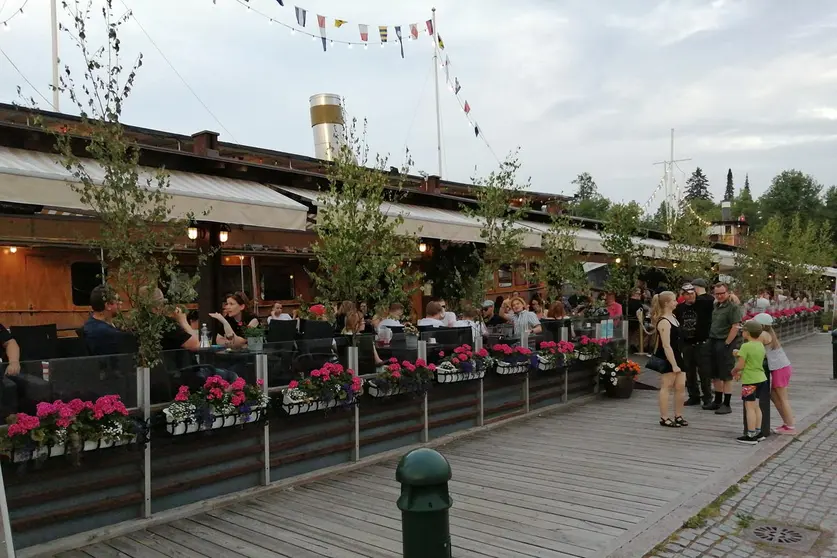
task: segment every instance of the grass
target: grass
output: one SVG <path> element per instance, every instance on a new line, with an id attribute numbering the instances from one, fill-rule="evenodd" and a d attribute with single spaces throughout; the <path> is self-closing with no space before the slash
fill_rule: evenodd
<path id="1" fill-rule="evenodd" d="M 668 537 L 664 540 L 659 543 L 652 549 L 650 553 L 646 554 L 644 558 L 652 557 L 665 552 L 668 545 L 675 541 L 678 537 L 677 533 L 674 533 Z"/>
<path id="2" fill-rule="evenodd" d="M 750 527 L 755 519 L 752 515 L 744 513 L 738 512 L 740 513 L 736 513 L 737 523 L 739 529 L 746 529 Z"/>
<path id="3" fill-rule="evenodd" d="M 707 520 L 719 516 L 721 507 L 725 501 L 739 493 L 740 491 L 738 484 L 734 484 L 727 489 L 717 498 L 710 503 L 694 516 L 690 518 L 683 523 L 683 528 L 692 529 L 696 529 L 705 526 Z"/>
<path id="4" fill-rule="evenodd" d="M 743 484 L 748 482 L 751 480 L 752 474 L 750 473 L 744 476 L 739 480 L 739 484 Z"/>

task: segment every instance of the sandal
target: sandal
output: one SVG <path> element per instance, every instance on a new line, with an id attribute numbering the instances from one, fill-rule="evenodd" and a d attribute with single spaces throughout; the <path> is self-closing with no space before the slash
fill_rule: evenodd
<path id="1" fill-rule="evenodd" d="M 661 418 L 660 421 L 660 425 L 665 427 L 669 427 L 673 428 L 680 427 L 680 424 L 676 423 L 676 422 L 669 418 L 664 418 L 666 419 Z"/>
<path id="2" fill-rule="evenodd" d="M 689 425 L 689 423 L 681 416 L 677 416 L 674 421 L 677 426 L 685 427 Z"/>

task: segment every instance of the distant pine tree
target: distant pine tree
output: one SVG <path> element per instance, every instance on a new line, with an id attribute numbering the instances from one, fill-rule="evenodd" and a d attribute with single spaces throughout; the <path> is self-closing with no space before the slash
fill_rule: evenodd
<path id="1" fill-rule="evenodd" d="M 686 184 L 686 192 L 684 198 L 685 201 L 701 200 L 707 200 L 712 201 L 712 196 L 709 190 L 709 183 L 707 178 L 700 167 L 697 167 L 688 180 Z"/>
<path id="2" fill-rule="evenodd" d="M 735 195 L 734 188 L 734 184 L 732 170 L 729 168 L 727 176 L 726 188 L 724 196 L 724 201 L 730 201 L 734 199 Z"/>

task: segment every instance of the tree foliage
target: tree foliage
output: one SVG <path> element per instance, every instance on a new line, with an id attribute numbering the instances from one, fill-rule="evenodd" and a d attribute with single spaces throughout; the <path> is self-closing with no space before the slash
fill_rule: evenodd
<path id="1" fill-rule="evenodd" d="M 777 259 L 781 256 L 781 248 L 784 243 L 781 220 L 774 218 L 769 220 L 760 230 L 752 232 L 746 239 L 743 248 L 736 253 L 734 276 L 743 295 L 748 298 L 754 296 L 762 289 L 768 286 L 772 276 L 775 272 Z"/>
<path id="2" fill-rule="evenodd" d="M 359 130 L 358 120 L 354 119 L 346 127 L 333 161 L 328 168 L 328 190 L 319 200 L 316 230 L 319 239 L 312 249 L 319 263 L 315 271 L 308 270 L 322 302 L 331 303 L 343 300 L 356 301 L 367 301 L 375 307 L 386 307 L 392 302 L 408 303 L 411 293 L 417 289 L 420 277 L 410 260 L 418 254 L 418 238 L 400 231 L 404 221 L 403 214 L 394 214 L 389 203 L 397 200 L 400 194 L 401 183 L 393 183 L 389 170 L 388 158 L 378 155 L 371 159 L 366 139 L 366 121 Z M 398 176 L 406 176 L 409 165 L 409 157 Z"/>
<path id="3" fill-rule="evenodd" d="M 685 201 L 701 200 L 712 200 L 712 196 L 709 189 L 709 182 L 707 178 L 700 167 L 697 167 L 686 183 L 686 192 L 684 198 Z"/>
<path id="4" fill-rule="evenodd" d="M 602 247 L 615 259 L 610 268 L 606 287 L 608 291 L 627 296 L 635 284 L 641 268 L 644 249 L 639 239 L 643 236 L 640 228 L 642 209 L 635 201 L 625 204 L 614 204 L 610 210 L 602 232 Z"/>
<path id="5" fill-rule="evenodd" d="M 465 287 L 462 298 L 475 304 L 484 299 L 487 289 L 493 285 L 494 271 L 503 266 L 514 267 L 521 259 L 527 230 L 519 225 L 528 208 L 527 202 L 515 203 L 516 200 L 525 199 L 525 193 L 530 184 L 530 179 L 521 182 L 518 177 L 521 166 L 516 151 L 509 154 L 497 169 L 484 178 L 474 178 L 476 197 L 476 207 L 466 206 L 462 208 L 465 214 L 478 220 L 483 225 L 480 234 L 483 245 L 482 257 L 479 271 Z"/>
<path id="6" fill-rule="evenodd" d="M 744 186 L 739 193 L 734 199 L 732 205 L 733 216 L 737 219 L 738 217 L 743 215 L 751 229 L 755 230 L 759 228 L 761 216 L 760 215 L 758 202 L 753 199 L 750 187 L 748 174 L 745 178 L 745 182 Z"/>
<path id="7" fill-rule="evenodd" d="M 725 192 L 723 200 L 733 200 L 735 196 L 734 184 L 733 175 L 731 168 L 728 171 L 727 175 Z"/>
<path id="8" fill-rule="evenodd" d="M 587 171 L 580 174 L 571 182 L 576 188 L 575 198 L 579 200 L 589 200 L 598 195 L 597 185 L 591 175 Z"/>
<path id="9" fill-rule="evenodd" d="M 569 207 L 569 211 L 573 216 L 597 220 L 602 220 L 606 218 L 607 212 L 610 206 L 610 201 L 599 193 L 596 183 L 589 173 L 584 172 L 576 176 L 572 183 L 576 188 L 573 201 Z"/>
<path id="10" fill-rule="evenodd" d="M 474 278 L 482 274 L 483 246 L 477 243 L 459 243 L 443 241 L 431 253 L 425 274 L 426 279 L 433 284 L 433 297 L 443 298 L 453 308 L 461 308 L 462 297 L 467 295 L 474 286 Z"/>
<path id="11" fill-rule="evenodd" d="M 773 179 L 769 188 L 759 200 L 762 219 L 769 219 L 775 216 L 782 217 L 798 214 L 802 215 L 804 219 L 809 219 L 819 214 L 822 203 L 820 196 L 824 187 L 810 175 L 797 170 L 788 170 L 782 172 Z"/>
<path id="12" fill-rule="evenodd" d="M 538 260 L 536 279 L 547 286 L 548 297 L 552 299 L 559 299 L 568 285 L 578 291 L 584 291 L 587 287 L 587 278 L 578 255 L 576 239 L 578 231 L 578 227 L 572 224 L 570 218 L 564 215 L 557 215 L 553 217 L 548 231 L 542 235 L 542 243 L 543 255 Z"/>
<path id="13" fill-rule="evenodd" d="M 664 258 L 670 262 L 672 267 L 667 270 L 667 274 L 669 286 L 672 290 L 678 289 L 683 283 L 699 278 L 709 281 L 713 280 L 715 255 L 707 234 L 707 227 L 704 221 L 692 214 L 684 214 L 674 225 L 671 230 L 669 243 L 664 252 Z"/>
<path id="14" fill-rule="evenodd" d="M 173 215 L 169 193 L 169 176 L 163 169 L 150 173 L 139 168 L 139 148 L 125 133 L 120 121 L 124 105 L 134 87 L 137 73 L 142 64 L 142 54 L 129 66 L 122 66 L 120 33 L 122 26 L 130 20 L 130 11 L 118 17 L 114 14 L 112 0 L 105 0 L 101 15 L 108 42 L 97 48 L 89 43 L 96 28 L 91 28 L 95 12 L 89 2 L 85 7 L 77 0 L 72 7 L 66 1 L 63 5 L 73 21 L 72 28 L 62 26 L 62 30 L 78 49 L 84 62 L 80 77 L 68 64 L 63 68 L 59 89 L 71 99 L 87 132 L 85 159 L 76 155 L 74 138 L 66 133 L 58 133 L 56 137 L 62 163 L 72 176 L 69 186 L 79 197 L 81 202 L 92 209 L 101 224 L 99 237 L 92 242 L 107 274 L 107 282 L 119 295 L 126 296 L 131 306 L 116 317 L 119 325 L 137 337 L 139 365 L 149 366 L 158 360 L 161 336 L 171 324 L 165 317 L 166 311 L 154 297 L 154 289 L 161 284 L 166 288 L 175 277 L 181 279 L 178 288 L 169 290 L 169 303 L 185 302 L 195 297 L 194 285 L 196 278 L 187 278 L 176 270 L 178 260 L 174 251 L 174 244 L 185 239 L 189 216 Z M 185 298 L 172 301 L 176 293 Z"/>

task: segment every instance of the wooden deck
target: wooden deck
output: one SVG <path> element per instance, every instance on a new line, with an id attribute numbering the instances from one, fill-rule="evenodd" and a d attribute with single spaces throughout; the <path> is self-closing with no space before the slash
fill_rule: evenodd
<path id="1" fill-rule="evenodd" d="M 628 401 L 596 400 L 566 413 L 540 415 L 451 443 L 438 449 L 450 460 L 453 469 L 451 525 L 455 557 L 536 558 L 602 557 L 638 535 L 667 507 L 693 494 L 712 477 L 750 457 L 758 448 L 739 445 L 733 440 L 741 431 L 741 402 L 735 401 L 733 415 L 722 416 L 688 407 L 689 428 L 667 429 L 657 426 L 656 391 L 636 391 Z M 394 504 L 400 489 L 394 478 L 394 460 L 290 489 L 280 490 L 195 516 L 57 555 L 63 558 L 176 558 L 242 556 L 257 558 L 400 558 L 400 513 Z M 792 381 L 792 399 L 797 416 L 801 418 L 834 394 L 837 384 L 831 381 L 831 345 L 828 336 L 819 335 L 786 347 L 797 372 Z"/>

